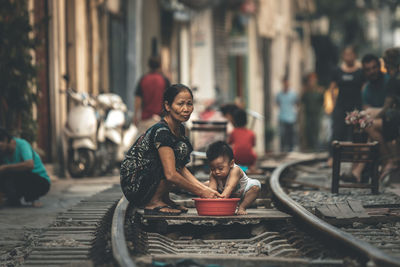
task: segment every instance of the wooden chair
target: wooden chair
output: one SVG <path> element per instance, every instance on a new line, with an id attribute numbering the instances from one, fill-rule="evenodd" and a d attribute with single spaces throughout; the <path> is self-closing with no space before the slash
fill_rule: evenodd
<path id="1" fill-rule="evenodd" d="M 370 188 L 373 194 L 379 194 L 379 175 L 378 171 L 379 161 L 379 142 L 363 143 L 342 142 L 336 141 L 332 141 L 333 153 L 332 183 L 331 192 L 334 193 L 338 193 L 339 187 L 354 188 Z M 339 183 L 340 177 L 340 167 L 342 162 L 357 162 L 372 163 L 372 168 L 371 183 L 369 184 L 350 183 L 342 184 Z"/>
<path id="2" fill-rule="evenodd" d="M 205 153 L 207 146 L 211 143 L 215 141 L 224 140 L 222 141 L 227 141 L 227 121 L 205 121 L 199 120 L 197 121 L 192 121 L 192 126 L 190 129 L 190 136 L 194 151 L 192 153 L 192 167 L 195 167 L 196 163 L 196 159 L 200 159 L 204 161 L 206 158 Z"/>

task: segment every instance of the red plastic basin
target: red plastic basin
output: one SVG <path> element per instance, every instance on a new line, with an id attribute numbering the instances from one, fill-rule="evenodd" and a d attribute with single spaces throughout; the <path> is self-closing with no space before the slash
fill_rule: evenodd
<path id="1" fill-rule="evenodd" d="M 238 202 L 240 198 L 217 199 L 216 199 L 195 198 L 193 199 L 195 202 L 195 206 L 197 210 L 198 215 L 202 215 L 202 216 L 206 215 L 217 216 L 227 216 L 234 215 Z"/>

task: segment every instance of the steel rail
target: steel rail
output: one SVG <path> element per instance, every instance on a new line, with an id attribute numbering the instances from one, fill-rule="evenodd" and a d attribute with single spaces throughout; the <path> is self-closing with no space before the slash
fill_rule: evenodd
<path id="1" fill-rule="evenodd" d="M 351 247 L 377 264 L 377 266 L 400 266 L 400 259 L 389 255 L 383 252 L 377 248 L 364 241 L 358 239 L 348 233 L 344 232 L 322 220 L 311 213 L 298 203 L 289 197 L 284 191 L 280 185 L 280 175 L 289 167 L 304 163 L 311 163 L 319 160 L 314 159 L 312 160 L 299 160 L 286 163 L 279 166 L 273 172 L 269 181 L 271 189 L 276 198 L 278 198 L 281 203 L 292 211 L 296 217 L 300 218 L 303 221 L 317 229 L 321 232 L 326 234 L 345 245 Z"/>
<path id="2" fill-rule="evenodd" d="M 122 197 L 118 203 L 115 209 L 112 221 L 111 232 L 111 239 L 113 256 L 118 265 L 122 267 L 136 267 L 136 265 L 132 259 L 131 259 L 129 251 L 127 245 L 124 231 L 124 227 L 126 211 L 129 203 L 125 197 Z"/>

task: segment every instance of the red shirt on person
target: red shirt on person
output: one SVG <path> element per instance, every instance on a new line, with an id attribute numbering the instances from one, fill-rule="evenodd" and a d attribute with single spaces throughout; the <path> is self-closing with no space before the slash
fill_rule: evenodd
<path id="1" fill-rule="evenodd" d="M 241 127 L 239 128 L 234 128 L 229 138 L 228 143 L 232 146 L 235 160 L 236 163 L 240 165 L 249 166 L 253 165 L 255 163 L 257 156 L 253 149 L 255 145 L 255 136 L 254 132 L 246 128 Z"/>
<path id="2" fill-rule="evenodd" d="M 141 119 L 144 120 L 151 118 L 154 115 L 160 115 L 162 110 L 162 106 L 163 96 L 165 90 L 170 84 L 167 78 L 162 75 L 161 73 L 157 72 L 151 72 L 144 75 L 141 79 L 138 85 L 135 96 L 140 96 L 142 99 L 142 110 Z"/>

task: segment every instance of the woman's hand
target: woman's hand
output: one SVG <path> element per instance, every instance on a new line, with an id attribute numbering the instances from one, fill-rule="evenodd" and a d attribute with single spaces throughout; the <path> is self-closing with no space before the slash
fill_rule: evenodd
<path id="1" fill-rule="evenodd" d="M 221 198 L 229 198 L 230 196 L 230 194 L 225 192 L 224 191 L 221 195 Z"/>
<path id="2" fill-rule="evenodd" d="M 200 195 L 201 198 L 220 198 L 222 197 L 220 193 L 219 193 L 215 190 L 211 188 L 207 187 L 205 187 L 203 191 Z"/>

